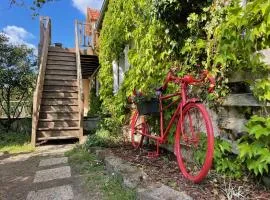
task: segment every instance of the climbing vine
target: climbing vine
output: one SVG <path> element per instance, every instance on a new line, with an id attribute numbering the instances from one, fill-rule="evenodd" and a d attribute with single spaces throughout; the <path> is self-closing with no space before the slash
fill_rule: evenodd
<path id="1" fill-rule="evenodd" d="M 140 89 L 145 93 L 149 93 L 155 87 L 162 83 L 163 78 L 171 65 L 181 66 L 181 73 L 192 73 L 196 75 L 203 69 L 207 69 L 217 77 L 218 84 L 215 93 L 209 97 L 217 102 L 229 92 L 226 85 L 231 74 L 237 71 L 242 70 L 252 73 L 253 72 L 260 74 L 260 79 L 252 83 L 253 92 L 261 101 L 270 101 L 269 93 L 270 83 L 266 76 L 269 72 L 269 66 L 264 65 L 261 61 L 260 50 L 269 48 L 270 42 L 270 12 L 270 0 L 250 0 L 244 7 L 240 5 L 240 0 L 212 0 L 199 1 L 155 0 L 110 0 L 101 31 L 99 55 L 101 66 L 99 77 L 101 84 L 100 96 L 103 102 L 103 109 L 109 111 L 118 123 L 124 123 L 126 114 L 126 99 L 132 92 L 134 88 Z M 125 73 L 125 78 L 117 94 L 113 96 L 113 81 L 112 62 L 118 59 L 127 43 L 130 47 L 128 57 L 131 67 L 129 71 Z"/>

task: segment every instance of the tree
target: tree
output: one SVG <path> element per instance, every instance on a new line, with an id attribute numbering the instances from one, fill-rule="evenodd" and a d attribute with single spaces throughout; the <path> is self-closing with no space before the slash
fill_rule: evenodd
<path id="1" fill-rule="evenodd" d="M 34 14 L 33 12 L 34 15 L 38 15 L 37 10 L 43 7 L 44 5 L 45 4 L 49 2 L 56 1 L 54 0 L 31 0 L 31 2 L 30 9 L 33 10 Z M 11 6 L 12 5 L 25 6 L 26 4 L 26 0 L 9 0 Z"/>
<path id="2" fill-rule="evenodd" d="M 8 131 L 10 130 L 13 123 L 19 118 L 22 111 L 23 107 L 27 101 L 32 99 L 32 93 L 34 86 L 35 75 L 34 71 L 34 67 L 36 64 L 36 59 L 33 53 L 33 49 L 29 49 L 26 45 L 16 45 L 9 43 L 8 38 L 4 35 L 0 33 L 0 108 L 8 119 L 4 121 L 0 121 L 1 125 Z"/>

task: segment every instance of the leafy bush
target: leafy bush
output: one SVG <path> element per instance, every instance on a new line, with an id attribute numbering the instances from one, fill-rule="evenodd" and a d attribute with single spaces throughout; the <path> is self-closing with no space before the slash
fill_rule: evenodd
<path id="1" fill-rule="evenodd" d="M 253 116 L 246 125 L 248 133 L 240 139 L 238 147 L 239 149 L 239 157 L 246 167 L 250 171 L 256 175 L 263 175 L 269 173 L 270 159 L 270 117 L 265 117 Z"/>
<path id="2" fill-rule="evenodd" d="M 224 174 L 231 177 L 240 178 L 242 174 L 242 170 L 240 161 L 238 159 L 237 155 L 232 152 L 232 143 L 229 142 L 225 140 L 217 138 L 215 138 L 214 157 L 214 167 L 217 172 Z"/>
<path id="3" fill-rule="evenodd" d="M 92 147 L 98 147 L 96 146 L 103 147 L 112 147 L 118 144 L 121 142 L 121 138 L 118 136 L 112 135 L 111 132 L 105 129 L 98 129 L 95 134 L 91 135 L 89 135 L 85 144 L 86 149 L 87 148 Z"/>

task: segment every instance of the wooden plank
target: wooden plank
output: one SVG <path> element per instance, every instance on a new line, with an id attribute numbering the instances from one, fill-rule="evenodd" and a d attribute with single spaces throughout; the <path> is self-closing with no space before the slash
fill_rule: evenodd
<path id="1" fill-rule="evenodd" d="M 40 116 L 39 120 L 41 121 L 48 120 L 78 120 L 78 112 L 50 112 L 46 111 L 48 112 L 40 112 Z"/>
<path id="2" fill-rule="evenodd" d="M 68 70 L 54 69 L 47 69 L 46 71 L 46 75 L 71 75 L 75 76 L 77 75 L 76 70 Z"/>
<path id="3" fill-rule="evenodd" d="M 56 112 L 62 111 L 65 112 L 78 112 L 79 107 L 77 106 L 79 105 L 62 105 L 64 106 L 60 105 L 49 106 L 47 105 L 41 105 L 40 111 L 45 112 L 49 111 Z"/>
<path id="4" fill-rule="evenodd" d="M 65 81 L 70 80 L 76 80 L 77 76 L 75 75 L 67 75 L 55 74 L 51 75 L 53 74 L 46 74 L 46 79 L 50 79 L 61 80 Z"/>
<path id="5" fill-rule="evenodd" d="M 65 66 L 75 66 L 76 64 L 76 62 L 72 61 L 63 61 L 59 60 L 61 61 L 57 60 L 54 60 L 48 59 L 47 63 L 50 65 L 58 65 L 62 66 L 60 65 Z"/>
<path id="6" fill-rule="evenodd" d="M 48 58 L 50 60 L 60 61 L 75 62 L 76 61 L 75 58 L 76 60 L 75 56 L 57 56 L 49 55 Z"/>
<path id="7" fill-rule="evenodd" d="M 78 96 L 76 91 L 72 92 L 44 92 L 43 95 L 44 98 L 52 98 L 56 99 L 61 98 L 77 98 Z"/>
<path id="8" fill-rule="evenodd" d="M 73 86 L 59 85 L 44 85 L 44 90 L 47 91 L 59 91 L 63 92 L 68 91 L 77 91 L 78 87 L 77 89 L 77 86 Z"/>
<path id="9" fill-rule="evenodd" d="M 47 67 L 47 69 L 54 69 L 58 70 L 56 69 L 63 70 L 73 70 L 71 71 L 76 70 L 76 66 L 74 65 L 75 66 L 70 65 L 72 66 L 68 65 L 69 66 L 62 65 L 48 64 Z"/>
<path id="10" fill-rule="evenodd" d="M 61 130 L 64 128 L 72 128 L 80 126 L 78 125 L 79 121 L 78 119 L 76 120 L 70 120 L 58 121 L 60 120 L 56 121 L 39 121 L 38 124 L 38 130 L 41 130 L 41 128 L 46 128 L 50 129 L 61 128 Z"/>
<path id="11" fill-rule="evenodd" d="M 76 80 L 72 80 L 64 81 L 62 80 L 48 79 L 45 78 L 44 86 L 45 85 L 54 85 L 69 86 L 77 86 L 77 82 Z"/>
<path id="12" fill-rule="evenodd" d="M 60 98 L 56 99 L 50 98 L 42 98 L 41 104 L 44 105 L 77 105 L 78 101 L 78 99 L 76 98 Z"/>

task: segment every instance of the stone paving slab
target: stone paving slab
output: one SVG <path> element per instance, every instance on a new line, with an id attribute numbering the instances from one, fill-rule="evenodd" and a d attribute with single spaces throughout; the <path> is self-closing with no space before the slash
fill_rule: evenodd
<path id="1" fill-rule="evenodd" d="M 163 184 L 159 184 L 161 185 L 156 185 L 150 186 L 145 189 L 139 189 L 138 192 L 138 199 L 143 200 L 183 200 L 191 200 L 193 199 L 184 192 L 180 192 L 173 189 Z"/>
<path id="2" fill-rule="evenodd" d="M 37 171 L 34 179 L 34 183 L 41 182 L 51 181 L 51 180 L 67 178 L 71 177 L 71 170 L 69 166 L 63 166 L 65 167 L 60 167 L 51 169 L 41 170 L 42 171 Z"/>
<path id="3" fill-rule="evenodd" d="M 58 158 L 50 158 L 41 160 L 39 164 L 39 167 L 52 166 L 52 165 L 65 164 L 68 162 L 68 158 L 66 157 L 60 157 Z"/>
<path id="4" fill-rule="evenodd" d="M 45 189 L 36 191 L 33 191 L 29 192 L 26 200 L 72 200 L 74 197 L 73 190 L 72 192 L 72 187 L 69 185 L 64 185 L 66 186 L 62 186 Z"/>

